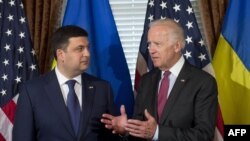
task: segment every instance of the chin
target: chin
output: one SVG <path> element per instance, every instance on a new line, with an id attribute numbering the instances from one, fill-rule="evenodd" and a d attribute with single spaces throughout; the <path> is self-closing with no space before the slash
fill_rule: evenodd
<path id="1" fill-rule="evenodd" d="M 81 68 L 81 71 L 85 71 L 89 68 L 87 67 L 83 67 L 85 68 Z"/>
<path id="2" fill-rule="evenodd" d="M 154 67 L 160 67 L 160 64 L 153 62 Z"/>

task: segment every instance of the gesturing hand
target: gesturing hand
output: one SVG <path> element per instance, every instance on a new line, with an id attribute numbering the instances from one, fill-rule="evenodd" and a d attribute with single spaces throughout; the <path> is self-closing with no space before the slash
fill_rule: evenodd
<path id="1" fill-rule="evenodd" d="M 115 133 L 124 134 L 126 133 L 125 129 L 125 125 L 127 122 L 127 116 L 124 105 L 123 104 L 120 108 L 121 115 L 120 116 L 116 116 L 116 117 L 112 115 L 108 114 L 106 114 L 106 113 L 102 115 L 102 117 L 101 122 L 104 123 L 106 128 L 112 130 L 112 133 L 117 134 Z"/>
<path id="2" fill-rule="evenodd" d="M 137 137 L 148 139 L 152 139 L 155 133 L 157 127 L 157 123 L 153 116 L 151 115 L 150 114 L 146 109 L 144 112 L 144 113 L 147 119 L 146 121 L 142 121 L 138 120 L 129 119 L 125 127 L 126 131 L 128 131 L 130 135 Z"/>

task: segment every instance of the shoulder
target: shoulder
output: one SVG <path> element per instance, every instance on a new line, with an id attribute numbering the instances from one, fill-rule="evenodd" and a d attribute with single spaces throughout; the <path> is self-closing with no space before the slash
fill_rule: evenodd
<path id="1" fill-rule="evenodd" d="M 84 72 L 83 74 L 82 72 L 82 80 L 85 81 L 93 83 L 98 83 L 103 84 L 110 85 L 109 82 L 105 80 L 90 74 Z"/>
<path id="2" fill-rule="evenodd" d="M 155 68 L 146 73 L 142 75 L 142 78 L 149 78 L 154 77 L 159 75 L 160 77 L 161 73 L 161 70 L 157 69 L 159 68 Z"/>
<path id="3" fill-rule="evenodd" d="M 50 71 L 52 72 L 49 72 L 45 74 L 38 76 L 26 81 L 24 84 L 29 85 L 34 85 L 44 83 L 48 83 L 48 81 L 50 81 L 54 79 L 58 79 L 56 77 L 56 75 L 54 71 Z"/>
<path id="4" fill-rule="evenodd" d="M 139 83 L 142 84 L 152 85 L 152 83 L 156 83 L 160 80 L 161 76 L 161 71 L 157 68 L 155 68 L 146 73 L 141 76 L 140 81 Z"/>
<path id="5" fill-rule="evenodd" d="M 214 77 L 215 76 L 213 76 L 207 72 L 192 65 L 187 62 L 186 62 L 183 67 L 179 75 L 182 77 L 190 78 L 189 79 L 193 81 L 191 82 L 196 82 L 197 85 L 197 83 L 200 84 L 207 83 L 211 84 L 216 85 L 216 81 Z"/>
<path id="6" fill-rule="evenodd" d="M 211 79 L 215 77 L 213 76 L 207 72 L 190 64 L 187 62 L 186 62 L 183 67 L 183 69 L 185 69 L 189 70 L 191 74 L 198 77 L 203 76 L 201 77 L 211 78 Z"/>

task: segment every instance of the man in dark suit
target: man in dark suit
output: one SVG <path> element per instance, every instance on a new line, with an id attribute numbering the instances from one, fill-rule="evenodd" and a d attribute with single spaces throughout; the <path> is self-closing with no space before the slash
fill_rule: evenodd
<path id="1" fill-rule="evenodd" d="M 185 39 L 184 32 L 181 26 L 173 20 L 169 19 L 164 20 L 158 20 L 151 23 L 148 32 L 148 47 L 150 55 L 154 65 L 156 68 L 144 75 L 141 79 L 138 92 L 136 99 L 133 119 L 127 119 L 124 106 L 121 107 L 121 115 L 116 117 L 109 114 L 103 114 L 102 122 L 106 124 L 106 128 L 113 130 L 113 133 L 118 133 L 124 135 L 129 140 L 136 140 L 145 139 L 161 141 L 213 141 L 218 102 L 217 97 L 217 87 L 215 79 L 209 74 L 190 65 L 184 58 L 181 52 L 185 45 Z"/>
<path id="2" fill-rule="evenodd" d="M 58 29 L 52 36 L 51 46 L 53 47 L 54 55 L 57 61 L 57 65 L 55 69 L 49 73 L 45 75 L 30 81 L 24 84 L 18 100 L 13 131 L 13 141 L 98 141 L 117 140 L 117 135 L 112 134 L 111 131 L 105 128 L 103 123 L 99 122 L 103 113 L 107 112 L 111 114 L 115 114 L 115 106 L 113 100 L 112 89 L 108 82 L 107 82 L 83 72 L 88 68 L 90 55 L 89 48 L 88 35 L 86 31 L 76 26 L 66 26 Z"/>

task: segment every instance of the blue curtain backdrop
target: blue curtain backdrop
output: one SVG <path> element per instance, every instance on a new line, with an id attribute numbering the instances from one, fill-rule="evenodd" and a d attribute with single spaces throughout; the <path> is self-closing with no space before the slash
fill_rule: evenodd
<path id="1" fill-rule="evenodd" d="M 117 110 L 119 113 L 120 105 L 123 104 L 126 106 L 126 110 L 129 117 L 132 115 L 133 111 L 134 99 L 131 82 L 130 76 L 124 53 L 121 44 L 114 20 L 109 2 L 109 0 L 68 0 L 63 21 L 63 25 L 77 25 L 87 30 L 89 34 L 90 47 L 91 55 L 91 62 L 89 68 L 87 72 L 110 82 L 112 86 Z"/>

